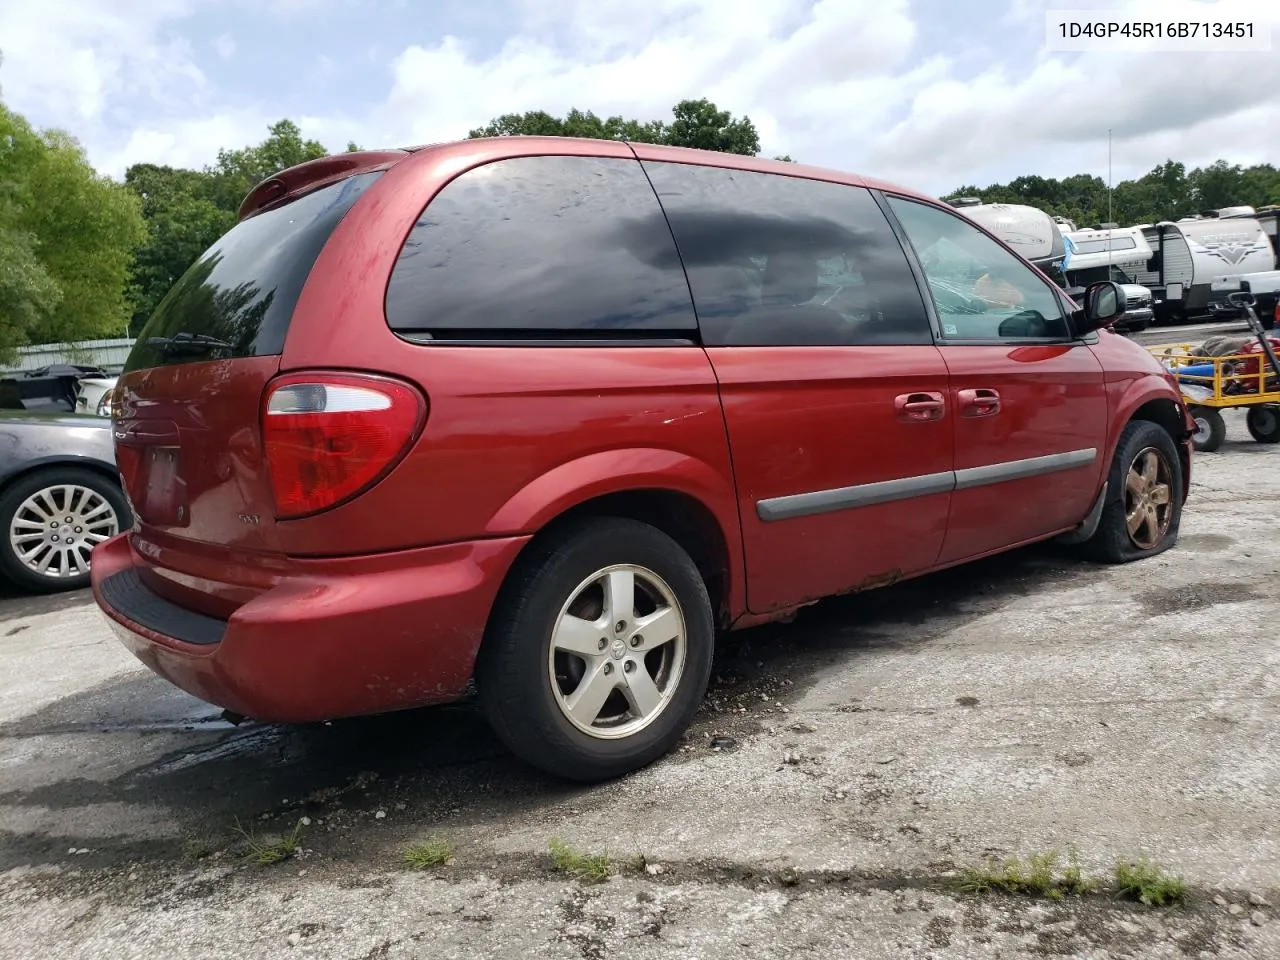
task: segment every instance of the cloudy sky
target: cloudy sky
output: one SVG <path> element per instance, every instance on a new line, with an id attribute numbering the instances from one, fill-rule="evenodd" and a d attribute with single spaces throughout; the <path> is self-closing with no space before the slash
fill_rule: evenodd
<path id="1" fill-rule="evenodd" d="M 352 139 L 368 147 L 452 140 L 502 112 L 578 108 L 645 119 L 665 117 L 680 98 L 705 96 L 758 124 L 765 154 L 788 153 L 803 161 L 866 173 L 936 193 L 1031 173 L 1054 177 L 1086 171 L 1106 175 L 1108 127 L 1113 129 L 1115 179 L 1142 173 L 1170 156 L 1195 166 L 1222 157 L 1238 163 L 1280 160 L 1280 31 L 1271 52 L 1047 52 L 1044 15 L 1047 8 L 1090 8 L 1129 18 L 1198 16 L 1279 13 L 1280 0 L 0 0 L 0 90 L 5 101 L 40 126 L 61 126 L 81 139 L 97 167 L 116 176 L 137 160 L 196 166 L 212 161 L 218 149 L 260 142 L 270 121 L 287 116 L 334 150 Z"/>

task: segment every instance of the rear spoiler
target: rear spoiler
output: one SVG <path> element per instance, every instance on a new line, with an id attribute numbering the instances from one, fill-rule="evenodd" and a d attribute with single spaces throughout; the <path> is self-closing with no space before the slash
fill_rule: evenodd
<path id="1" fill-rule="evenodd" d="M 397 149 L 393 150 L 363 151 L 337 154 L 310 161 L 282 170 L 257 185 L 246 195 L 237 213 L 237 223 L 288 197 L 313 190 L 347 178 L 356 174 L 386 169 L 408 156 L 410 151 Z"/>

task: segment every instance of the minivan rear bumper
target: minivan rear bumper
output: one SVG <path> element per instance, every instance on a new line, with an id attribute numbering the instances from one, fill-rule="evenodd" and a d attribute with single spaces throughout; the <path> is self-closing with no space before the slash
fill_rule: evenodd
<path id="1" fill-rule="evenodd" d="M 245 717 L 269 722 L 310 722 L 385 712 L 455 700 L 465 692 L 492 604 L 503 578 L 528 537 L 479 540 L 363 558 L 295 561 L 296 570 L 241 607 L 224 621 L 186 610 L 150 590 L 141 574 L 146 566 L 124 533 L 94 550 L 91 572 L 94 596 L 120 640 L 151 670 L 192 695 Z"/>

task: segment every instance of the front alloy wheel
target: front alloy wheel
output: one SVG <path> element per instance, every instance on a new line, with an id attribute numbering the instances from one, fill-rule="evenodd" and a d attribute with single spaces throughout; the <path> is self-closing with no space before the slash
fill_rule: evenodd
<path id="1" fill-rule="evenodd" d="M 1126 531 L 1134 547 L 1143 551 L 1156 547 L 1167 533 L 1173 513 L 1171 467 L 1160 450 L 1146 446 L 1132 461 L 1126 477 L 1125 498 Z"/>
<path id="2" fill-rule="evenodd" d="M 1184 482 L 1182 461 L 1175 440 L 1164 427 L 1152 421 L 1136 420 L 1130 422 L 1121 433 L 1106 479 L 1106 498 L 1098 526 L 1090 540 L 1083 545 L 1086 552 L 1096 559 L 1111 563 L 1124 563 L 1157 555 L 1177 542 L 1184 496 Z"/>

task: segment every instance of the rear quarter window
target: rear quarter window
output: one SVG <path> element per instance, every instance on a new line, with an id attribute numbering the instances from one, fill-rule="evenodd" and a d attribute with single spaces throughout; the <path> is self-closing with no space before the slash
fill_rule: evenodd
<path id="1" fill-rule="evenodd" d="M 382 173 L 378 171 L 353 176 L 242 220 L 214 244 L 174 285 L 143 328 L 126 365 L 125 371 L 199 360 L 274 355 L 282 353 L 292 314 L 311 269 L 339 221 Z M 147 341 L 172 338 L 180 334 L 212 338 L 228 346 L 198 351 L 173 350 Z"/>
<path id="2" fill-rule="evenodd" d="M 638 161 L 618 158 L 543 156 L 501 160 L 470 170 L 447 184 L 427 206 L 406 241 L 391 276 L 385 302 L 388 325 L 404 338 L 423 342 L 555 342 L 661 341 L 694 342 L 697 326 L 688 285 L 664 213 Z"/>

